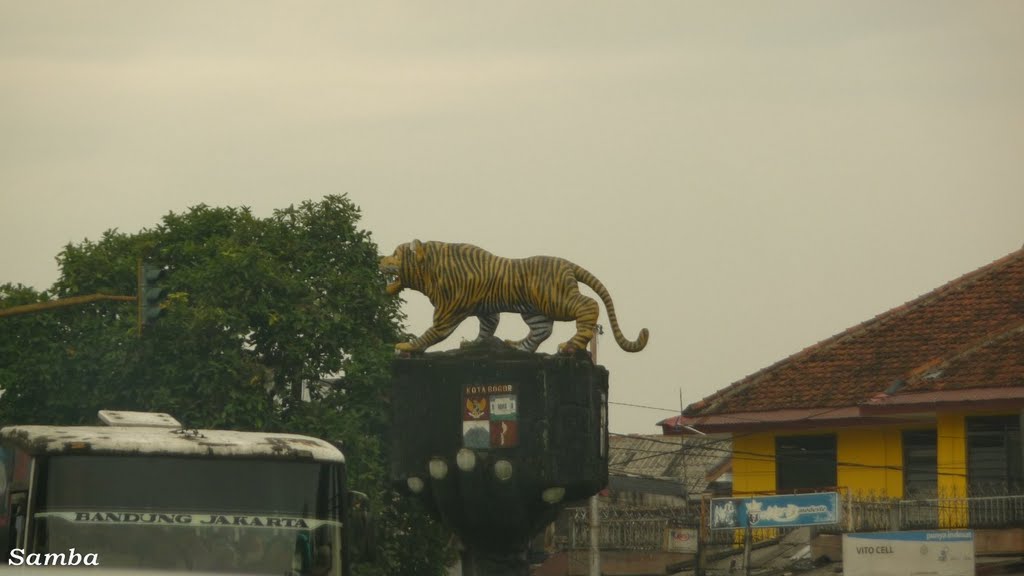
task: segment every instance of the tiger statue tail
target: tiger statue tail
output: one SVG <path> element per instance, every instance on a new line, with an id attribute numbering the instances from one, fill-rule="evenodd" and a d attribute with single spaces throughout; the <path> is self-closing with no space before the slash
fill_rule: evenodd
<path id="1" fill-rule="evenodd" d="M 631 341 L 625 338 L 620 329 L 610 294 L 601 282 L 591 273 L 578 265 L 572 264 L 574 275 L 578 281 L 588 286 L 598 294 L 606 308 L 616 343 L 626 352 L 638 352 L 644 349 L 648 341 L 649 331 L 645 327 L 641 330 L 636 340 Z"/>

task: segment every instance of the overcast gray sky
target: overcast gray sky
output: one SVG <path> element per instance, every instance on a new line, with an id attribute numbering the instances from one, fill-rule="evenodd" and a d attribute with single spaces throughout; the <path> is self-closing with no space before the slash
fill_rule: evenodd
<path id="1" fill-rule="evenodd" d="M 329 194 L 346 193 L 364 210 L 364 223 L 384 253 L 411 239 L 472 242 L 502 256 L 559 255 L 588 268 L 607 285 L 628 338 L 647 326 L 652 334 L 646 351 L 627 355 L 605 336 L 598 357 L 611 371 L 611 430 L 657 433 L 656 422 L 687 404 L 801 349 L 1022 247 L 1024 235 L 1024 1 L 978 1 L 568 2 L 353 2 L 0 0 L 0 280 L 47 289 L 59 275 L 54 258 L 66 243 L 98 238 L 107 228 L 133 232 L 196 204 L 250 206 L 257 215 Z M 407 293 L 410 330 L 421 332 L 429 325 L 431 308 L 423 296 Z M 518 317 L 506 314 L 498 335 L 518 338 L 527 330 Z M 550 352 L 573 332 L 564 322 L 540 351 Z M 472 319 L 438 350 L 476 334 Z"/>

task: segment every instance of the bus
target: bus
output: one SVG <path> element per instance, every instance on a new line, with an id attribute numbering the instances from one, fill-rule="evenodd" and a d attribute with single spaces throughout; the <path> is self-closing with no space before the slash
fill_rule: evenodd
<path id="1" fill-rule="evenodd" d="M 0 428 L 0 553 L 8 566 L 98 566 L 114 570 L 293 575 L 298 576 L 350 576 L 351 557 L 349 542 L 364 535 L 354 533 L 348 522 L 352 506 L 366 514 L 366 496 L 346 490 L 345 457 L 334 444 L 315 438 L 291 434 L 188 429 L 168 414 L 101 410 L 99 426 L 70 426 L 19 425 Z"/>

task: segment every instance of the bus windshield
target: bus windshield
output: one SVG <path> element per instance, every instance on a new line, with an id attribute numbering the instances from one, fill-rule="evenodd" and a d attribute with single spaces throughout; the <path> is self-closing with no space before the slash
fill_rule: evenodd
<path id="1" fill-rule="evenodd" d="M 41 553 L 95 553 L 100 566 L 212 572 L 328 575 L 341 573 L 341 533 L 340 470 L 334 464 L 273 460 L 148 456 L 58 455 L 39 460 L 31 549 Z"/>

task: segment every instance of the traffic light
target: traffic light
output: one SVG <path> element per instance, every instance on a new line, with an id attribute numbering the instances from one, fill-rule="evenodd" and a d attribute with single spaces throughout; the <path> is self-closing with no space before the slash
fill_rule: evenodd
<path id="1" fill-rule="evenodd" d="M 166 276 L 166 269 L 161 266 L 153 264 L 141 264 L 139 268 L 139 285 L 138 289 L 139 313 L 139 326 L 151 325 L 165 313 L 163 302 L 168 294 L 168 289 L 157 285 L 159 281 Z"/>

